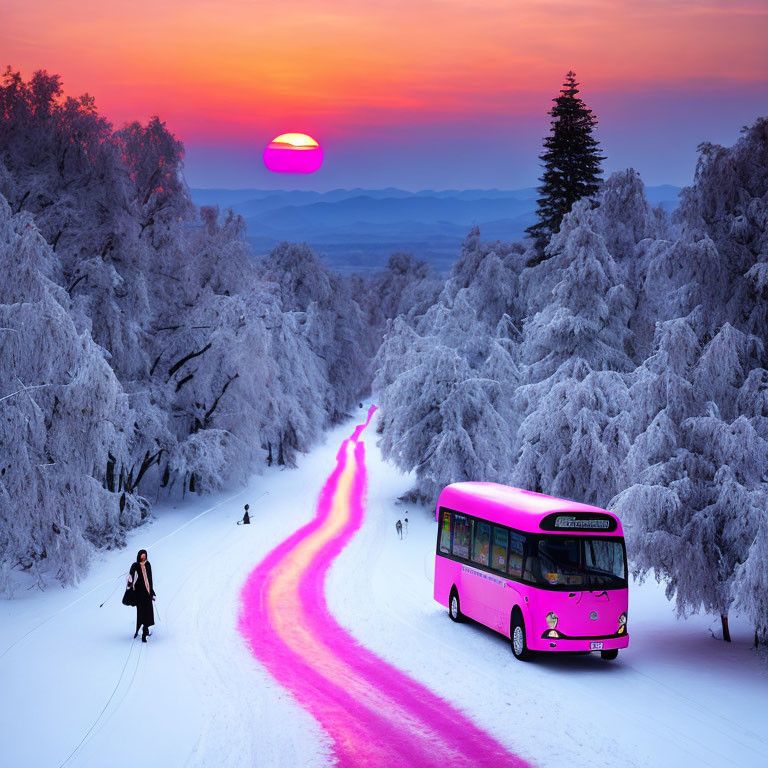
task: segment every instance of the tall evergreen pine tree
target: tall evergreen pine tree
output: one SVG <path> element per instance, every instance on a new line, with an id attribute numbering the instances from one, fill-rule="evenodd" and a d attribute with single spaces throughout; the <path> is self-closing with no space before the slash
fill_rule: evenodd
<path id="1" fill-rule="evenodd" d="M 538 199 L 537 222 L 525 231 L 535 240 L 538 249 L 543 249 L 552 235 L 558 231 L 563 217 L 579 199 L 596 193 L 600 182 L 600 163 L 604 158 L 599 153 L 598 142 L 592 137 L 592 131 L 597 122 L 591 111 L 577 95 L 579 92 L 574 72 L 569 70 L 559 96 L 554 99 L 555 107 L 548 113 L 552 116 L 551 135 L 544 139 L 545 150 L 541 156 L 545 169 L 538 190 L 542 196 Z"/>

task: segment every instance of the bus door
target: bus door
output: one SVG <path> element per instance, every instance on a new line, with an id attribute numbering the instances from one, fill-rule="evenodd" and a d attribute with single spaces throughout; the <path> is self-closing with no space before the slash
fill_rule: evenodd
<path id="1" fill-rule="evenodd" d="M 479 520 L 469 520 L 470 543 L 469 562 L 463 569 L 462 580 L 464 594 L 463 601 L 468 601 L 467 612 L 473 619 L 495 628 L 497 622 L 494 613 L 494 585 L 492 577 L 487 572 L 490 562 L 491 536 L 492 524 Z"/>

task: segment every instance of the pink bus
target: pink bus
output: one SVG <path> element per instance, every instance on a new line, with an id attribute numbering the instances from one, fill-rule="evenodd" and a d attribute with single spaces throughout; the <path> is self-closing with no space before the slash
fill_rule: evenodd
<path id="1" fill-rule="evenodd" d="M 510 637 L 514 657 L 526 661 L 534 651 L 575 652 L 600 651 L 603 659 L 616 659 L 619 649 L 629 646 L 627 625 L 628 591 L 626 552 L 620 520 L 613 513 L 596 507 L 494 483 L 464 482 L 448 485 L 439 496 L 436 511 L 438 526 L 434 588 L 434 598 L 449 609 L 449 616 L 456 622 L 468 617 Z"/>

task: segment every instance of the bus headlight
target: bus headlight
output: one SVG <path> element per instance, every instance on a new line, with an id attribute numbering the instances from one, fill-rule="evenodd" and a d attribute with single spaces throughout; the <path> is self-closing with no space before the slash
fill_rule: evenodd
<path id="1" fill-rule="evenodd" d="M 619 621 L 618 625 L 617 634 L 622 635 L 626 633 L 627 617 L 627 612 L 622 612 L 619 617 Z"/>
<path id="2" fill-rule="evenodd" d="M 549 629 L 541 636 L 547 638 L 555 638 L 560 637 L 560 633 L 556 629 L 559 620 L 557 616 L 554 612 L 548 612 L 545 618 L 547 624 Z"/>

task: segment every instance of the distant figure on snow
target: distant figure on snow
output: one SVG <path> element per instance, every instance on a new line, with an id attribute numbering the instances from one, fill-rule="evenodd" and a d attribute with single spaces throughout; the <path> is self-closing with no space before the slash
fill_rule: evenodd
<path id="1" fill-rule="evenodd" d="M 135 639 L 138 635 L 139 629 L 143 624 L 142 642 L 147 642 L 147 638 L 150 634 L 149 627 L 154 626 L 154 614 L 152 602 L 155 598 L 153 586 L 151 565 L 147 559 L 147 551 L 143 549 L 138 552 L 136 561 L 131 566 L 127 585 L 135 591 L 137 613 Z"/>
<path id="2" fill-rule="evenodd" d="M 404 519 L 404 528 L 405 534 L 407 537 L 408 531 L 408 520 L 407 515 Z"/>
<path id="3" fill-rule="evenodd" d="M 249 505 L 245 503 L 244 510 L 245 510 L 244 515 L 242 520 L 242 524 L 250 524 L 250 519 L 248 509 L 249 511 Z"/>
<path id="4" fill-rule="evenodd" d="M 401 540 L 403 537 L 403 526 L 402 521 L 398 519 L 396 523 L 396 530 L 399 537 Z"/>
<path id="5" fill-rule="evenodd" d="M 363 404 L 361 401 L 359 404 L 359 408 L 361 409 L 363 408 Z"/>

